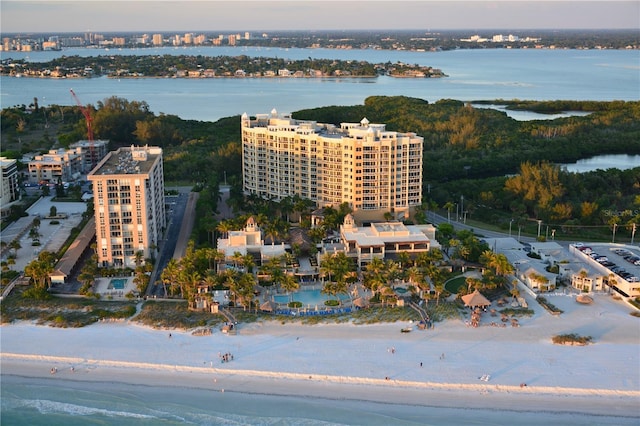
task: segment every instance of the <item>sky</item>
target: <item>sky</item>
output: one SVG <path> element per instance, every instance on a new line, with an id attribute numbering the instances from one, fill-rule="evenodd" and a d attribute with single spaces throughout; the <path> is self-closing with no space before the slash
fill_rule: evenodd
<path id="1" fill-rule="evenodd" d="M 401 1 L 391 0 L 298 0 L 294 1 L 246 0 L 174 0 L 170 1 L 156 0 L 0 0 L 0 33 L 83 32 L 222 31 L 326 30 L 393 29 L 453 30 L 510 29 L 640 29 L 640 1 L 596 1 L 562 0 L 558 1 L 518 0 L 450 0 L 446 1 L 428 0 Z"/>

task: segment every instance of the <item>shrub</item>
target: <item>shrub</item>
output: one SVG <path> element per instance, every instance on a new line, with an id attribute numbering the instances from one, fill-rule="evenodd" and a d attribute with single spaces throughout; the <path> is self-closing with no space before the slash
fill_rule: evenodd
<path id="1" fill-rule="evenodd" d="M 592 336 L 580 336 L 574 333 L 569 334 L 565 334 L 553 336 L 552 340 L 554 344 L 573 345 L 586 345 L 592 342 Z"/>
<path id="2" fill-rule="evenodd" d="M 328 306 L 332 307 L 339 306 L 340 302 L 338 300 L 332 299 L 324 302 L 325 305 Z"/>
<path id="3" fill-rule="evenodd" d="M 297 301 L 293 301 L 288 303 L 288 307 L 293 308 L 298 308 L 302 307 L 302 302 Z"/>

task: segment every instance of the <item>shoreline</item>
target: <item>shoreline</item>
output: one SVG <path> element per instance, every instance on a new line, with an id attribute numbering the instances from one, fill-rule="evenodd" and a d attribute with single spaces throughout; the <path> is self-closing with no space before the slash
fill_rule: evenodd
<path id="1" fill-rule="evenodd" d="M 2 375 L 9 383 L 16 382 L 44 383 L 51 386 L 98 387 L 104 384 L 125 385 L 148 388 L 201 390 L 218 393 L 233 393 L 279 397 L 314 398 L 330 401 L 348 401 L 428 408 L 472 409 L 493 411 L 498 410 L 519 413 L 543 412 L 559 414 L 576 414 L 600 417 L 638 418 L 638 402 L 640 398 L 640 391 L 623 391 L 596 389 L 543 389 L 528 386 L 522 389 L 517 387 L 465 384 L 407 382 L 394 380 L 389 382 L 374 379 L 318 377 L 308 379 L 301 374 L 296 378 L 276 372 L 216 371 L 197 371 L 192 367 L 176 366 L 176 370 L 142 369 L 135 363 L 136 372 L 129 371 L 132 367 L 122 366 L 120 362 L 100 361 L 95 360 L 94 369 L 87 370 L 79 369 L 73 372 L 66 368 L 54 374 L 49 374 L 47 368 L 56 364 L 47 360 L 4 360 L 12 354 L 3 354 Z M 616 407 L 612 417 L 612 405 Z"/>
<path id="2" fill-rule="evenodd" d="M 357 325 L 351 323 L 306 325 L 273 321 L 241 324 L 237 335 L 231 336 L 216 330 L 209 336 L 195 336 L 185 330 L 158 330 L 132 322 L 99 323 L 76 329 L 51 328 L 24 322 L 0 326 L 2 390 L 34 384 L 50 388 L 87 390 L 100 399 L 105 383 L 116 393 L 133 385 L 143 395 L 206 394 L 210 399 L 232 394 L 242 399 L 260 395 L 280 401 L 273 407 L 286 407 L 285 398 L 305 398 L 309 401 L 338 401 L 361 407 L 385 403 L 411 413 L 424 413 L 435 407 L 447 410 L 493 410 L 492 417 L 507 413 L 510 419 L 529 413 L 530 418 L 553 418 L 558 422 L 558 416 L 598 416 L 611 424 L 633 424 L 640 416 L 640 392 L 638 319 L 630 315 L 628 307 L 608 296 L 595 296 L 593 305 L 579 305 L 572 297 L 549 296 L 551 302 L 565 312 L 559 318 L 540 308 L 530 317 L 520 319 L 520 327 L 466 327 L 464 320 L 450 320 L 437 324 L 435 329 L 400 333 L 405 323 Z M 554 345 L 550 340 L 554 334 L 572 333 L 593 336 L 594 343 L 586 346 Z M 571 424 L 583 424 L 572 418 Z"/>

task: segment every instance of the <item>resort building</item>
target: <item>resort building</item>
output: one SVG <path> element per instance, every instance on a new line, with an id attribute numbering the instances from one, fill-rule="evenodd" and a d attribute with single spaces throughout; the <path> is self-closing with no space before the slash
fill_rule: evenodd
<path id="1" fill-rule="evenodd" d="M 262 232 L 252 216 L 247 221 L 245 228 L 241 230 L 231 231 L 228 232 L 227 238 L 218 239 L 217 244 L 217 248 L 225 254 L 225 260 L 230 261 L 237 252 L 242 255 L 251 254 L 258 260 L 262 262 L 270 258 L 284 255 L 287 248 L 291 248 L 287 245 L 279 244 L 265 245 L 262 236 Z"/>
<path id="2" fill-rule="evenodd" d="M 80 156 L 80 162 L 81 172 L 85 174 L 91 171 L 100 161 L 103 158 L 107 155 L 109 140 L 97 140 L 91 141 L 85 140 L 81 140 L 70 145 L 70 147 L 76 154 Z"/>
<path id="3" fill-rule="evenodd" d="M 589 247 L 579 244 L 573 244 L 569 246 L 569 251 L 577 258 L 584 262 L 592 270 L 596 272 L 590 276 L 601 276 L 602 285 L 599 289 L 603 291 L 613 291 L 625 297 L 640 297 L 640 265 L 636 264 L 636 261 L 640 263 L 640 252 L 636 246 L 632 245 L 605 243 L 591 243 Z M 603 262 L 603 258 L 608 259 Z"/>
<path id="4" fill-rule="evenodd" d="M 37 155 L 28 163 L 29 177 L 30 182 L 35 184 L 46 183 L 50 183 L 54 184 L 59 181 L 66 182 L 74 181 L 80 177 L 82 170 L 82 157 L 74 150 L 57 149 L 59 150 L 50 150 L 47 154 Z"/>
<path id="5" fill-rule="evenodd" d="M 431 225 L 406 225 L 401 222 L 388 222 L 374 223 L 364 227 L 357 227 L 354 220 L 353 216 L 349 214 L 345 217 L 344 222 L 340 229 L 340 243 L 325 244 L 319 257 L 327 253 L 335 253 L 341 250 L 349 257 L 356 261 L 359 268 L 363 267 L 374 259 L 395 259 L 398 253 L 405 252 L 413 257 L 422 252 L 427 252 L 432 248 L 440 247 L 435 239 L 435 228 Z"/>
<path id="6" fill-rule="evenodd" d="M 359 123 L 343 123 L 338 127 L 332 124 L 321 124 L 314 121 L 299 121 L 286 116 L 281 116 L 274 110 L 269 114 L 261 114 L 252 119 L 244 113 L 241 120 L 243 153 L 243 184 L 245 192 L 276 200 L 295 195 L 312 200 L 320 207 L 331 206 L 336 208 L 343 203 L 349 204 L 358 220 L 363 221 L 381 220 L 385 213 L 390 213 L 395 221 L 409 218 L 413 208 L 421 204 L 422 193 L 423 139 L 414 133 L 400 133 L 386 130 L 384 124 L 372 124 L 365 118 Z"/>
<path id="7" fill-rule="evenodd" d="M 20 199 L 20 193 L 18 181 L 18 176 L 17 163 L 15 159 L 9 159 L 5 157 L 0 157 L 0 167 L 2 174 L 2 179 L 0 191 L 0 209 L 3 218 L 7 213 L 8 215 L 10 205 L 14 202 Z"/>
<path id="8" fill-rule="evenodd" d="M 131 145 L 109 153 L 87 176 L 93 186 L 96 232 L 97 252 L 99 263 L 104 266 L 131 267 L 135 266 L 136 252 L 142 252 L 144 258 L 154 257 L 163 232 L 166 226 L 162 149 L 158 147 L 140 147 Z"/>

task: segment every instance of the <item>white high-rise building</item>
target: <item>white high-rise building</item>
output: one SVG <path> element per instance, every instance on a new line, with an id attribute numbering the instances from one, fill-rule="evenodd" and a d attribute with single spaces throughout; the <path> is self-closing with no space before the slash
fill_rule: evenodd
<path id="1" fill-rule="evenodd" d="M 20 199 L 20 195 L 18 177 L 17 163 L 15 159 L 11 159 L 4 157 L 0 157 L 1 182 L 0 193 L 0 211 L 3 217 L 8 214 L 11 203 Z"/>
<path id="2" fill-rule="evenodd" d="M 163 232 L 166 227 L 162 149 L 158 147 L 142 147 L 132 146 L 120 148 L 108 154 L 88 175 L 88 180 L 92 182 L 93 188 L 96 229 L 96 242 L 98 259 L 101 265 L 122 266 L 135 267 L 135 253 L 142 252 L 144 258 L 154 257 Z"/>
<path id="3" fill-rule="evenodd" d="M 413 133 L 402 133 L 386 130 L 384 124 L 372 124 L 365 118 L 359 123 L 343 123 L 338 127 L 331 124 L 321 124 L 314 121 L 299 121 L 286 116 L 279 116 L 275 110 L 268 114 L 257 115 L 253 120 L 244 113 L 241 120 L 243 152 L 243 184 L 245 192 L 268 198 L 280 199 L 295 195 L 313 200 L 319 207 L 332 206 L 336 208 L 343 203 L 348 203 L 359 220 L 373 220 L 382 218 L 386 212 L 396 219 L 408 218 L 412 208 L 421 204 L 422 190 L 423 138 Z"/>

